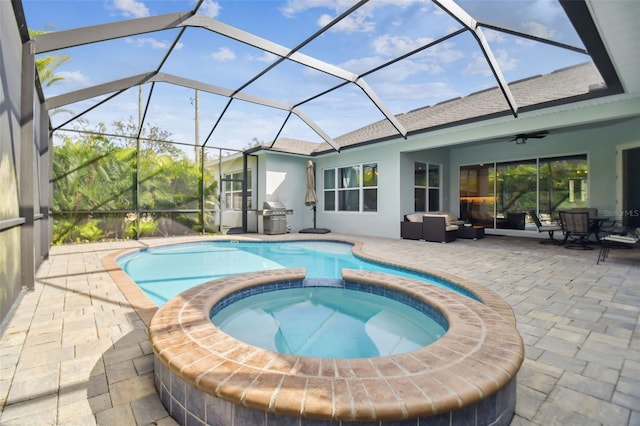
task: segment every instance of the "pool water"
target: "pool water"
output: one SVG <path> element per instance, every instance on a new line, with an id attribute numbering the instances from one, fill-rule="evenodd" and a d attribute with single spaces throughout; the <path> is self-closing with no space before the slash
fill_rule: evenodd
<path id="1" fill-rule="evenodd" d="M 211 280 L 236 274 L 273 269 L 305 267 L 307 271 L 307 279 L 342 279 L 341 272 L 343 268 L 387 273 L 419 279 L 437 285 L 447 287 L 472 298 L 477 299 L 471 292 L 422 274 L 361 259 L 352 254 L 352 245 L 347 243 L 323 241 L 251 242 L 223 241 L 209 241 L 164 246 L 145 249 L 119 257 L 116 262 L 154 302 L 157 306 L 161 306 L 176 295 L 190 288 Z"/>
<path id="2" fill-rule="evenodd" d="M 362 358 L 388 356 L 416 350 L 434 342 L 446 332 L 445 328 L 432 318 L 401 302 L 374 294 L 349 289 L 330 287 L 302 287 L 259 294 L 242 299 L 221 309 L 212 316 L 213 323 L 224 332 L 247 343 L 266 349 L 282 353 L 329 358 Z"/>

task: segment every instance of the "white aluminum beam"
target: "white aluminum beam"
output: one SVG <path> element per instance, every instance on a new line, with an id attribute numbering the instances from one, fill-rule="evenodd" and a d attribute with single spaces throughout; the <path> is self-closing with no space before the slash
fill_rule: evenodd
<path id="1" fill-rule="evenodd" d="M 311 120 L 301 111 L 296 107 L 291 111 L 295 114 L 310 127 L 323 139 L 332 147 L 338 152 L 340 152 L 340 145 L 336 142 Z"/>
<path id="2" fill-rule="evenodd" d="M 200 27 L 259 49 L 293 61 L 333 76 L 345 81 L 357 84 L 400 133 L 405 137 L 407 132 L 399 122 L 362 78 L 353 73 L 306 55 L 201 14 L 194 14 L 190 11 L 110 23 L 58 32 L 48 33 L 35 37 L 31 51 L 35 54 L 129 36 L 175 28 L 190 27 Z M 298 112 L 290 105 L 280 102 L 257 97 L 242 92 L 234 93 L 227 89 L 163 73 L 151 72 L 91 87 L 51 98 L 45 103 L 49 110 L 83 100 L 129 88 L 150 81 L 162 81 L 275 108 L 294 112 L 335 149 L 339 149 L 336 143 L 317 126 Z"/>
<path id="3" fill-rule="evenodd" d="M 156 16 L 134 19 L 111 23 L 92 26 L 56 32 L 47 33 L 33 37 L 34 47 L 31 53 L 38 54 L 73 47 L 93 43 L 140 34 L 177 28 L 181 23 L 192 15 L 192 12 L 180 12 Z"/>
<path id="4" fill-rule="evenodd" d="M 481 28 L 477 27 L 474 31 L 475 36 L 478 41 L 488 63 L 499 85 L 514 116 L 517 117 L 518 109 L 517 104 L 495 57 L 487 41 Z"/>
<path id="5" fill-rule="evenodd" d="M 236 99 L 277 109 L 291 111 L 293 107 L 293 105 L 269 99 L 259 97 L 244 93 L 234 93 L 232 90 L 223 88 L 194 80 L 188 79 L 170 74 L 164 73 L 159 73 L 151 78 L 150 81 L 171 83 L 177 85 L 189 88 L 196 89 L 200 91 Z"/>
<path id="6" fill-rule="evenodd" d="M 163 82 L 172 84 L 201 91 L 226 97 L 230 97 L 233 93 L 232 90 L 190 79 L 185 78 L 171 74 L 160 72 L 153 76 L 149 81 L 159 82 Z"/>
<path id="7" fill-rule="evenodd" d="M 389 110 L 375 93 L 364 80 L 353 73 L 298 52 L 293 51 L 270 41 L 203 15 L 195 15 L 184 22 L 180 25 L 197 26 L 268 52 L 288 59 L 310 68 L 320 71 L 343 80 L 355 83 L 366 93 L 369 98 L 399 132 L 404 137 L 406 137 L 407 132 L 402 125 Z"/>
<path id="8" fill-rule="evenodd" d="M 200 27 L 251 46 L 259 49 L 293 61 L 311 68 L 313 68 L 344 80 L 353 82 L 357 79 L 357 75 L 332 65 L 305 55 L 298 52 L 294 52 L 290 49 L 245 31 L 200 14 L 196 14 L 178 25 L 185 26 Z"/>
<path id="9" fill-rule="evenodd" d="M 282 57 L 287 58 L 304 65 L 351 82 L 356 81 L 357 75 L 297 52 L 293 53 L 290 49 L 203 15 L 197 14 L 192 16 L 192 12 L 182 12 L 98 25 L 57 32 L 47 33 L 33 37 L 32 53 L 37 54 L 93 43 L 140 34 L 184 27 L 200 27 Z"/>
<path id="10" fill-rule="evenodd" d="M 375 93 L 361 77 L 355 83 L 364 91 L 371 100 L 385 116 L 401 135 L 406 139 L 407 131 L 406 129 L 393 114 L 386 107 L 377 97 Z"/>
<path id="11" fill-rule="evenodd" d="M 150 72 L 98 85 L 50 98 L 45 103 L 46 108 L 50 110 L 81 101 L 121 90 L 125 90 L 138 85 L 150 82 L 162 82 L 190 88 L 222 96 L 294 113 L 335 149 L 339 150 L 338 144 L 312 121 L 299 110 L 292 105 L 277 101 L 259 97 L 244 93 L 235 93 L 231 90 L 170 74 Z"/>
<path id="12" fill-rule="evenodd" d="M 67 93 L 50 98 L 45 101 L 45 105 L 48 111 L 54 109 L 77 102 L 114 92 L 125 90 L 138 85 L 143 84 L 148 81 L 154 76 L 155 72 L 148 72 L 150 73 L 141 74 L 110 82 Z"/>
<path id="13" fill-rule="evenodd" d="M 452 0 L 433 0 L 433 2 L 464 26 L 470 30 L 476 39 L 493 73 L 513 115 L 517 117 L 518 107 L 499 66 L 499 65 L 488 43 L 484 34 L 477 21 L 463 9 Z"/>
<path id="14" fill-rule="evenodd" d="M 288 59 L 307 67 L 315 69 L 343 80 L 357 84 L 363 90 L 374 104 L 392 124 L 404 138 L 407 132 L 402 125 L 388 109 L 381 100 L 362 78 L 360 78 L 355 74 L 317 59 L 310 57 L 299 52 L 291 50 L 277 44 L 221 22 L 203 15 L 195 15 L 182 23 L 181 25 L 200 27 L 271 53 Z"/>

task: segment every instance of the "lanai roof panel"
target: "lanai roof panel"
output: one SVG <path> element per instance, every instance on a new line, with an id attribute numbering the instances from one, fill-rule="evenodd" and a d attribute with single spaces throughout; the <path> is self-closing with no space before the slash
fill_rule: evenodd
<path id="1" fill-rule="evenodd" d="M 158 2 L 140 0 L 99 2 L 26 0 L 22 3 L 29 28 L 62 31 L 79 28 L 79 32 L 68 33 L 64 41 L 73 41 L 71 34 L 80 34 L 79 46 L 54 51 L 42 50 L 43 55 L 68 53 L 71 59 L 55 70 L 64 81 L 45 89 L 46 100 L 57 108 L 103 99 L 114 90 L 126 90 L 125 84 L 148 84 L 155 81 L 210 93 L 226 98 L 277 109 L 276 115 L 299 112 L 298 127 L 289 122 L 277 134 L 286 139 L 301 140 L 312 134 L 328 135 L 328 144 L 339 135 L 346 146 L 368 134 L 374 139 L 472 119 L 488 114 L 517 113 L 518 108 L 528 108 L 537 100 L 548 102 L 572 98 L 572 86 L 541 96 L 520 90 L 522 80 L 588 61 L 587 49 L 598 58 L 593 60 L 608 81 L 614 81 L 605 51 L 599 50 L 597 36 L 590 41 L 587 8 L 582 3 L 526 0 L 510 2 L 461 0 L 294 1 L 243 2 L 214 0 Z M 468 95 L 491 88 L 501 84 L 496 99 L 472 112 L 453 101 L 459 111 L 440 114 L 436 104 L 457 97 L 478 99 Z M 224 126 L 234 135 L 217 140 L 243 140 L 245 145 L 258 138 L 254 130 L 265 126 Z M 149 111 L 167 110 L 184 103 L 172 96 L 152 96 Z M 175 109 L 174 115 L 184 114 L 183 126 L 196 114 L 188 108 Z M 124 112 L 121 95 L 110 100 L 113 111 Z M 176 128 L 170 133 L 190 139 L 196 135 Z M 229 119 L 231 115 L 207 111 L 207 117 Z M 415 109 L 429 116 L 414 123 Z M 402 56 L 422 45 L 428 48 L 409 56 Z M 603 78 L 591 81 L 593 87 L 602 87 Z M 41 41 L 56 39 L 45 35 L 36 44 L 36 52 Z M 91 40 L 91 33 L 105 35 Z M 272 69 L 267 68 L 278 61 L 283 61 Z M 90 25 L 102 25 L 98 32 Z M 446 116 L 455 121 L 442 123 Z M 295 106 L 305 98 L 311 101 Z M 381 126 L 385 131 L 370 131 Z M 112 117 L 105 113 L 103 122 Z"/>

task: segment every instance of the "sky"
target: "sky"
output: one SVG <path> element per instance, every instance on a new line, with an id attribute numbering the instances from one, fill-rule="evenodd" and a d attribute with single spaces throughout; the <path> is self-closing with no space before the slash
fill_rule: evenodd
<path id="1" fill-rule="evenodd" d="M 430 0 L 371 0 L 317 38 L 302 47 L 299 53 L 362 77 L 384 106 L 395 115 L 494 87 L 497 83 L 475 38 L 468 31 L 450 38 L 374 72 L 369 72 L 404 54 L 455 32 L 464 27 Z M 298 106 L 306 116 L 333 138 L 385 118 L 363 90 L 352 82 L 309 101 L 317 95 L 341 85 L 345 80 L 290 61 L 284 61 L 244 88 L 247 82 L 259 75 L 277 59 L 275 55 L 201 28 L 188 27 L 160 71 L 167 73 L 259 97 Z M 317 142 L 323 140 L 299 118 L 284 111 L 236 100 L 225 109 L 229 98 L 203 92 L 196 94 L 193 89 L 159 82 L 154 86 L 145 121 L 169 132 L 172 140 L 188 144 L 207 142 L 208 146 L 242 149 L 257 142 L 269 143 L 278 136 Z M 70 48 L 41 56 L 69 57 L 67 61 L 55 69 L 61 80 L 43 89 L 49 97 L 155 70 L 178 35 L 178 28 Z M 347 0 L 205 0 L 197 12 L 290 49 L 298 46 L 355 3 Z M 34 30 L 57 31 L 192 10 L 195 0 L 23 0 L 27 25 Z M 582 48 L 582 44 L 557 0 L 459 0 L 458 5 L 477 20 Z M 507 83 L 589 61 L 589 56 L 493 30 L 482 29 Z M 83 115 L 82 122 L 74 121 L 65 127 L 92 129 L 102 122 L 108 129 L 113 121 L 137 121 L 139 112 L 145 109 L 152 85 L 147 84 L 131 89 Z M 54 128 L 95 105 L 105 96 L 65 106 L 51 117 Z"/>

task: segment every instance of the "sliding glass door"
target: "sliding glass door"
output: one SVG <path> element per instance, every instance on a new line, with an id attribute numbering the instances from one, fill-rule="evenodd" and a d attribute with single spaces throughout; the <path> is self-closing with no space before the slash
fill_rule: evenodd
<path id="1" fill-rule="evenodd" d="M 496 228 L 503 229 L 514 229 L 525 230 L 526 218 L 528 212 L 536 209 L 537 199 L 537 160 L 529 160 L 496 164 Z"/>
<path id="2" fill-rule="evenodd" d="M 460 166 L 460 214 L 462 218 L 476 225 L 500 229 L 534 229 L 530 215 L 530 211 L 536 211 L 543 221 L 557 219 L 559 210 L 588 206 L 588 172 L 586 154 L 560 157 L 527 159 L 518 161 Z"/>

